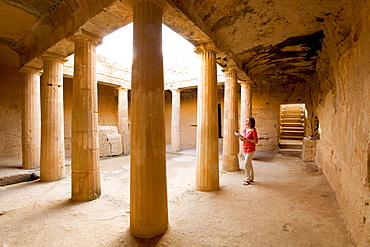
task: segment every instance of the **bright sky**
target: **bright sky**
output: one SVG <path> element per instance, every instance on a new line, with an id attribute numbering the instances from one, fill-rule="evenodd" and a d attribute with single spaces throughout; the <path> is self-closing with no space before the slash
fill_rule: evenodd
<path id="1" fill-rule="evenodd" d="M 97 53 L 104 56 L 109 57 L 113 61 L 120 63 L 129 67 L 131 67 L 132 62 L 133 32 L 133 25 L 132 23 L 103 38 L 103 44 L 97 47 Z M 171 30 L 167 26 L 163 25 L 162 31 L 163 37 L 163 48 L 164 64 L 165 68 L 171 66 L 179 64 L 179 65 L 183 64 L 187 61 L 195 61 L 191 59 L 198 59 L 198 55 L 194 51 L 194 46 L 176 33 Z"/>

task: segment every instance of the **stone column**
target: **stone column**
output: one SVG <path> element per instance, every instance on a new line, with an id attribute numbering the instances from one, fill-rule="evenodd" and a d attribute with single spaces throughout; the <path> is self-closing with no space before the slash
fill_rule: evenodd
<path id="1" fill-rule="evenodd" d="M 177 152 L 181 151 L 181 139 L 180 114 L 180 102 L 181 90 L 179 89 L 173 89 L 172 91 L 171 89 L 172 95 L 172 111 L 171 132 L 171 151 L 173 152 Z"/>
<path id="2" fill-rule="evenodd" d="M 140 238 L 152 238 L 165 232 L 168 227 L 168 213 L 166 171 L 166 152 L 164 110 L 164 88 L 162 42 L 162 17 L 163 13 L 162 6 L 155 0 L 136 0 L 133 6 L 133 53 L 131 103 L 132 104 L 131 133 L 130 182 L 130 230 L 133 235 Z"/>
<path id="3" fill-rule="evenodd" d="M 223 143 L 223 164 L 222 169 L 225 171 L 231 172 L 239 170 L 239 162 L 238 158 L 239 146 L 239 139 L 235 136 L 234 132 L 238 132 L 238 109 L 237 86 L 237 74 L 235 68 L 229 68 L 224 70 L 225 76 L 225 84 L 224 107 L 224 120 Z"/>
<path id="4" fill-rule="evenodd" d="M 74 68 L 73 89 L 72 122 L 72 150 L 71 154 L 72 168 L 72 200 L 81 201 L 86 201 L 93 200 L 100 197 L 101 193 L 99 163 L 99 143 L 98 120 L 97 82 L 96 77 L 96 46 L 101 43 L 101 38 L 84 32 L 81 32 L 71 37 L 75 44 Z"/>
<path id="5" fill-rule="evenodd" d="M 64 117 L 63 94 L 63 64 L 66 58 L 56 54 L 46 53 L 41 58 L 43 61 L 43 73 L 41 87 L 41 145 L 40 168 L 40 181 L 54 181 L 59 180 L 65 177 L 65 159 L 64 136 Z"/>
<path id="6" fill-rule="evenodd" d="M 23 108 L 22 119 L 22 169 L 32 169 L 40 167 L 40 157 L 41 135 L 41 117 L 40 94 L 40 80 L 41 70 L 29 67 L 23 67 L 21 70 L 24 76 Z"/>
<path id="7" fill-rule="evenodd" d="M 245 128 L 245 122 L 247 117 L 252 117 L 252 95 L 251 86 L 253 82 L 249 79 L 245 80 L 247 81 L 240 81 L 241 87 L 241 105 L 240 124 L 240 133 L 242 133 Z M 241 144 L 240 146 L 240 155 L 244 157 L 243 152 L 243 148 Z"/>
<path id="8" fill-rule="evenodd" d="M 129 131 L 128 110 L 128 89 L 122 88 L 118 88 L 118 131 L 122 138 L 122 141 L 123 153 L 126 154 L 130 153 L 130 136 Z"/>
<path id="9" fill-rule="evenodd" d="M 253 82 L 249 79 L 246 81 L 242 81 L 240 82 L 241 86 L 241 119 L 240 126 L 241 124 L 241 129 L 244 129 L 245 127 L 245 121 L 247 117 L 252 117 L 252 93 L 251 86 Z"/>
<path id="10" fill-rule="evenodd" d="M 217 99 L 217 75 L 216 52 L 216 48 L 212 42 L 195 47 L 195 52 L 199 54 L 201 59 L 201 64 L 200 79 L 198 87 L 197 110 L 197 133 L 196 156 L 196 184 L 197 190 L 204 191 L 213 191 L 219 189 L 219 163 L 218 158 L 219 154 L 218 133 L 218 122 Z"/>

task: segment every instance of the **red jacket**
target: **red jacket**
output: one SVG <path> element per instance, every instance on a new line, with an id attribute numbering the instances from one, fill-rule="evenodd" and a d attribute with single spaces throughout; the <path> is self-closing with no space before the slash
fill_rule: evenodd
<path id="1" fill-rule="evenodd" d="M 249 153 L 255 151 L 256 144 L 254 143 L 252 143 L 246 140 L 244 140 L 243 143 L 243 152 L 245 153 Z M 246 129 L 244 129 L 243 132 L 243 137 L 246 138 L 253 140 L 258 141 L 258 138 L 256 129 L 252 129 L 247 132 L 246 133 Z"/>

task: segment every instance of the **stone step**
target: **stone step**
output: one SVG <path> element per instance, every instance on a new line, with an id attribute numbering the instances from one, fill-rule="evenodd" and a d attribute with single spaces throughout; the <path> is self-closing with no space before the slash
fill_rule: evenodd
<path id="1" fill-rule="evenodd" d="M 301 123 L 282 123 L 282 125 L 280 126 L 285 127 L 303 127 L 304 126 L 303 123 L 299 122 Z"/>
<path id="2" fill-rule="evenodd" d="M 304 130 L 304 127 L 302 126 L 282 126 L 281 129 L 284 130 L 289 130 L 287 131 L 292 130 Z"/>
<path id="3" fill-rule="evenodd" d="M 302 150 L 300 149 L 279 149 L 280 154 L 285 155 L 283 156 L 287 156 L 300 157 Z"/>
<path id="4" fill-rule="evenodd" d="M 283 136 L 281 136 L 280 139 L 287 139 L 302 140 L 303 138 L 303 136 L 298 136 L 288 135 L 290 136 L 285 135 Z"/>
<path id="5" fill-rule="evenodd" d="M 284 133 L 288 135 L 290 134 L 294 135 L 298 134 L 302 134 L 302 135 L 304 134 L 304 130 L 284 130 L 280 133 L 284 134 Z"/>
<path id="6" fill-rule="evenodd" d="M 281 120 L 282 122 L 287 121 L 293 121 L 300 122 L 304 121 L 304 119 L 299 117 L 283 117 L 285 118 L 281 118 Z"/>
<path id="7" fill-rule="evenodd" d="M 302 150 L 302 144 L 288 143 L 279 143 L 279 149 L 287 149 Z"/>

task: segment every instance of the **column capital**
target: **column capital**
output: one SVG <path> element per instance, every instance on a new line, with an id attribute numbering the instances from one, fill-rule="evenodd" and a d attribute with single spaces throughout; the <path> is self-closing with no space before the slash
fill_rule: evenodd
<path id="1" fill-rule="evenodd" d="M 66 56 L 61 55 L 56 53 L 45 51 L 47 52 L 45 52 L 39 57 L 44 61 L 49 61 L 53 60 L 54 61 L 56 60 L 62 63 L 64 63 L 68 61 Z"/>
<path id="2" fill-rule="evenodd" d="M 168 89 L 172 92 L 180 92 L 184 90 L 182 89 L 179 88 L 175 89 Z"/>
<path id="3" fill-rule="evenodd" d="M 157 3 L 159 7 L 163 10 L 165 2 L 164 4 L 163 0 L 136 0 L 132 5 L 134 8 L 136 4 L 143 2 Z"/>
<path id="4" fill-rule="evenodd" d="M 215 42 L 207 42 L 209 43 L 204 43 L 197 46 L 195 46 L 194 51 L 195 53 L 199 54 L 208 52 L 212 52 L 216 54 L 219 52 L 219 51 L 215 44 L 213 43 Z"/>
<path id="5" fill-rule="evenodd" d="M 116 89 L 119 91 L 128 91 L 131 89 L 126 88 L 118 87 Z"/>
<path id="6" fill-rule="evenodd" d="M 228 73 L 235 72 L 233 73 L 237 74 L 239 69 L 238 70 L 237 66 L 226 66 L 228 67 L 224 67 L 222 70 L 223 73 Z"/>
<path id="7" fill-rule="evenodd" d="M 255 83 L 253 82 L 248 76 L 246 80 L 241 80 L 238 82 L 242 85 L 251 85 Z"/>
<path id="8" fill-rule="evenodd" d="M 82 29 L 80 29 L 80 30 L 70 37 L 70 38 L 73 42 L 82 41 L 88 41 L 93 43 L 96 45 L 100 45 L 102 42 L 103 38 L 99 36 L 86 31 Z"/>
<path id="9" fill-rule="evenodd" d="M 41 74 L 42 76 L 42 69 L 40 69 L 28 66 L 24 66 L 19 70 L 21 73 L 28 74 L 35 74 L 40 76 Z"/>

